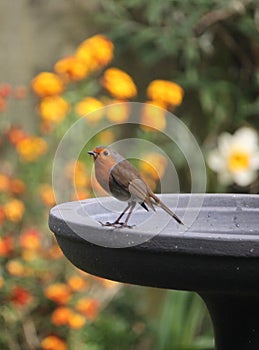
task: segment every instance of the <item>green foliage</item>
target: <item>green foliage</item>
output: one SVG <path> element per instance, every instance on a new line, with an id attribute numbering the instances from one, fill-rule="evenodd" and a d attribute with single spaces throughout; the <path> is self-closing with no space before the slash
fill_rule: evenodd
<path id="1" fill-rule="evenodd" d="M 258 5 L 256 1 L 231 2 L 214 0 L 184 1 L 177 0 L 155 1 L 136 0 L 128 1 L 124 0 L 116 1 L 107 0 L 98 2 L 103 10 L 97 18 L 101 23 L 106 25 L 121 54 L 128 53 L 135 64 L 130 64 L 131 72 L 136 79 L 142 80 L 148 75 L 148 79 L 157 78 L 171 79 L 178 82 L 184 87 L 186 95 L 186 102 L 179 114 L 191 123 L 191 127 L 201 141 L 224 129 L 232 129 L 238 127 L 245 121 L 253 121 L 258 128 L 258 123 L 253 116 L 259 112 L 257 95 L 255 92 L 258 88 L 258 69 L 256 65 L 258 58 L 258 28 L 256 21 L 258 14 Z M 202 116 L 202 130 L 199 119 L 199 131 L 196 125 L 197 114 Z"/>
<path id="2" fill-rule="evenodd" d="M 201 299 L 196 295 L 191 293 L 170 291 L 167 294 L 162 311 L 158 329 L 157 330 L 157 343 L 155 348 L 158 350 L 197 350 L 195 349 L 204 350 L 208 350 L 213 348 L 213 341 L 206 325 L 208 322 L 205 307 Z"/>
<path id="3" fill-rule="evenodd" d="M 105 350 L 112 349 L 116 350 L 125 349 L 133 349 L 138 346 L 144 350 L 144 341 L 146 338 L 151 336 L 151 331 L 149 325 L 149 321 L 139 307 L 139 303 L 143 302 L 139 297 L 143 297 L 143 291 L 138 287 L 125 287 L 107 307 L 100 315 L 97 320 L 86 329 L 84 334 L 87 347 L 90 346 L 90 349 L 97 350 Z M 139 345 L 143 343 L 143 347 Z"/>

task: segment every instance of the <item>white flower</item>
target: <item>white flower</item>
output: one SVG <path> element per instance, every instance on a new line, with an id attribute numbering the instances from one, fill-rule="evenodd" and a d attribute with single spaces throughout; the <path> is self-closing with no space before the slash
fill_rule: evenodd
<path id="1" fill-rule="evenodd" d="M 259 166 L 259 156 L 258 135 L 254 129 L 246 127 L 243 127 L 238 130 L 232 135 L 226 132 L 221 134 L 218 138 L 218 148 L 210 152 L 207 161 L 210 168 L 218 173 L 219 181 L 223 184 L 230 184 L 234 182 L 240 186 L 246 186 L 252 183 L 256 179 Z"/>

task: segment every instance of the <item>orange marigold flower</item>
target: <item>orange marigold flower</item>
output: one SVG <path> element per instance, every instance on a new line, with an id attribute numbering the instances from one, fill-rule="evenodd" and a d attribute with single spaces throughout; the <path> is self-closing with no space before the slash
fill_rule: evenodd
<path id="1" fill-rule="evenodd" d="M 0 112 L 1 112 L 5 111 L 6 107 L 7 103 L 6 105 L 6 100 L 2 97 L 0 95 Z"/>
<path id="2" fill-rule="evenodd" d="M 111 121 L 113 123 L 121 123 L 126 122 L 129 116 L 129 105 L 123 102 L 124 101 L 115 100 L 114 102 L 107 107 L 106 111 L 107 119 Z"/>
<path id="3" fill-rule="evenodd" d="M 0 192 L 7 192 L 9 189 L 10 183 L 10 179 L 7 175 L 3 174 L 0 174 Z"/>
<path id="4" fill-rule="evenodd" d="M 90 68 L 85 62 L 78 57 L 74 56 L 69 56 L 60 60 L 55 64 L 54 68 L 57 73 L 64 76 L 66 79 L 71 80 L 81 80 L 85 78 L 89 72 Z"/>
<path id="5" fill-rule="evenodd" d="M 66 284 L 60 283 L 56 283 L 49 286 L 45 289 L 45 294 L 47 298 L 59 304 L 64 304 L 68 302 L 71 297 L 71 293 L 70 289 Z"/>
<path id="6" fill-rule="evenodd" d="M 4 83 L 0 85 L 0 97 L 5 98 L 9 97 L 11 95 L 12 91 L 12 87 L 11 85 L 7 83 Z"/>
<path id="7" fill-rule="evenodd" d="M 34 260 L 34 261 L 39 257 L 38 252 L 37 250 L 27 249 L 23 249 L 21 253 L 21 256 L 24 261 L 30 262 Z M 26 267 L 26 273 L 25 271 L 26 276 L 31 275 L 32 273 L 32 269 L 30 267 Z"/>
<path id="8" fill-rule="evenodd" d="M 68 102 L 63 98 L 59 96 L 50 96 L 42 99 L 39 105 L 39 112 L 43 120 L 47 122 L 56 123 L 60 123 L 65 117 L 69 111 L 70 107 Z"/>
<path id="9" fill-rule="evenodd" d="M 85 117 L 87 121 L 94 123 L 94 122 L 98 122 L 103 116 L 103 110 L 104 104 L 99 100 L 95 98 L 91 97 L 86 97 L 76 105 L 75 110 L 76 108 L 76 113 L 81 117 Z"/>
<path id="10" fill-rule="evenodd" d="M 88 283 L 85 279 L 77 275 L 72 275 L 67 281 L 68 284 L 72 291 L 78 291 L 84 288 Z"/>
<path id="11" fill-rule="evenodd" d="M 162 104 L 158 102 L 154 101 L 149 101 L 143 106 L 142 110 L 141 121 L 142 125 L 141 126 L 144 130 L 152 131 L 152 128 L 155 129 L 162 131 L 166 128 L 166 120 L 165 111 Z"/>
<path id="12" fill-rule="evenodd" d="M 56 202 L 52 186 L 48 184 L 42 184 L 40 187 L 40 197 L 42 201 L 47 207 L 51 207 L 55 205 Z"/>
<path id="13" fill-rule="evenodd" d="M 181 86 L 173 82 L 165 80 L 154 80 L 148 85 L 147 90 L 147 96 L 152 100 L 160 101 L 161 102 L 166 104 L 167 105 L 177 106 L 181 104 L 183 99 L 184 91 Z"/>
<path id="14" fill-rule="evenodd" d="M 49 257 L 51 259 L 58 259 L 63 256 L 62 250 L 60 248 L 57 243 L 53 243 L 55 244 L 49 248 L 47 253 L 47 257 Z"/>
<path id="15" fill-rule="evenodd" d="M 47 144 L 45 140 L 39 137 L 34 136 L 36 137 L 28 137 L 20 141 L 16 146 L 17 151 L 20 155 L 21 159 L 27 162 L 32 162 L 37 160 L 39 156 L 41 156 L 46 153 L 47 149 Z"/>
<path id="16" fill-rule="evenodd" d="M 79 160 L 75 162 L 74 161 L 70 162 L 66 168 L 66 174 L 69 179 L 73 182 L 77 188 L 85 188 L 88 186 L 89 180 L 87 175 L 87 171 L 83 162 Z"/>
<path id="17" fill-rule="evenodd" d="M 23 181 L 19 179 L 15 178 L 16 179 L 11 179 L 10 181 L 9 188 L 12 193 L 15 194 L 19 195 L 19 194 L 23 193 L 25 189 L 25 185 Z"/>
<path id="18" fill-rule="evenodd" d="M 78 300 L 75 306 L 76 310 L 83 314 L 88 319 L 92 321 L 97 317 L 99 311 L 100 305 L 100 304 L 97 300 L 90 298 L 83 298 Z"/>
<path id="19" fill-rule="evenodd" d="M 65 342 L 61 339 L 58 337 L 54 335 L 52 335 L 45 337 L 41 342 L 41 344 L 42 350 L 67 350 L 67 346 Z"/>
<path id="20" fill-rule="evenodd" d="M 75 161 L 70 161 L 66 168 L 66 174 L 68 178 L 73 179 L 74 179 L 75 173 L 84 173 L 85 171 L 85 167 L 83 162 L 79 160 Z"/>
<path id="21" fill-rule="evenodd" d="M 32 86 L 33 90 L 38 96 L 42 97 L 58 95 L 64 91 L 64 84 L 61 78 L 57 75 L 53 73 L 49 72 L 43 72 L 39 74 L 32 80 Z"/>
<path id="22" fill-rule="evenodd" d="M 6 217 L 4 207 L 2 206 L 0 206 L 0 225 L 2 225 L 5 220 Z"/>
<path id="23" fill-rule="evenodd" d="M 137 95 L 137 89 L 135 84 L 130 76 L 125 72 L 124 71 L 117 68 L 110 68 L 105 71 L 101 80 L 101 83 L 106 90 L 113 96 L 118 99 L 128 99 L 133 97 Z"/>
<path id="24" fill-rule="evenodd" d="M 104 36 L 99 34 L 92 37 L 84 41 L 78 48 L 76 52 L 76 56 L 81 60 L 85 62 L 85 64 L 91 69 L 89 70 L 94 70 L 102 67 L 110 63 L 113 58 L 113 54 L 114 46 L 112 42 L 108 38 Z"/>
<path id="25" fill-rule="evenodd" d="M 0 288 L 2 288 L 3 287 L 5 282 L 3 277 L 1 275 L 0 278 Z"/>
<path id="26" fill-rule="evenodd" d="M 7 138 L 11 144 L 16 145 L 22 140 L 27 137 L 27 134 L 20 128 L 15 126 L 11 126 L 7 132 L 6 133 Z"/>
<path id="27" fill-rule="evenodd" d="M 10 191 L 11 192 L 14 194 L 21 194 L 23 191 L 24 193 L 25 186 L 24 182 L 19 179 L 13 179 L 4 174 L 0 174 L 0 192 L 6 192 Z"/>
<path id="28" fill-rule="evenodd" d="M 86 322 L 86 318 L 82 315 L 73 312 L 71 315 L 71 316 L 68 321 L 68 325 L 73 329 L 78 329 L 83 327 Z"/>
<path id="29" fill-rule="evenodd" d="M 61 306 L 62 307 L 59 307 L 53 312 L 51 317 L 52 323 L 56 325 L 57 326 L 67 325 L 72 314 L 72 312 L 70 308 Z"/>
<path id="30" fill-rule="evenodd" d="M 32 228 L 25 231 L 20 235 L 19 240 L 20 247 L 27 250 L 37 250 L 40 248 L 41 244 L 41 237 L 40 232 L 36 229 Z"/>
<path id="31" fill-rule="evenodd" d="M 111 144 L 114 140 L 115 136 L 113 132 L 109 130 L 105 130 L 101 131 L 98 135 L 99 139 L 100 142 L 98 143 L 103 144 Z"/>
<path id="32" fill-rule="evenodd" d="M 167 164 L 167 159 L 161 154 L 153 152 L 153 153 L 146 154 L 144 158 L 146 160 L 141 162 L 140 167 L 141 171 L 142 171 L 147 174 L 154 179 L 157 180 L 162 178 L 165 172 Z"/>
<path id="33" fill-rule="evenodd" d="M 14 249 L 14 242 L 13 237 L 9 236 L 4 236 L 6 237 L 0 237 L 0 256 L 3 257 L 9 257 L 12 253 Z"/>
<path id="34" fill-rule="evenodd" d="M 18 277 L 22 277 L 26 275 L 26 270 L 23 264 L 18 259 L 14 259 L 7 262 L 9 263 L 6 264 L 6 268 L 10 275 L 16 276 Z"/>
<path id="35" fill-rule="evenodd" d="M 71 200 L 74 201 L 80 200 L 84 200 L 91 197 L 90 192 L 86 190 L 82 189 L 79 188 L 76 192 L 76 193 L 71 196 Z"/>
<path id="36" fill-rule="evenodd" d="M 11 293 L 11 297 L 10 298 L 12 302 L 18 306 L 25 306 L 32 301 L 32 296 L 30 292 L 28 290 L 21 286 L 17 286 L 15 287 L 14 287 Z"/>
<path id="37" fill-rule="evenodd" d="M 13 222 L 18 222 L 22 219 L 25 209 L 23 202 L 17 199 L 11 199 L 3 206 L 6 219 Z"/>
<path id="38" fill-rule="evenodd" d="M 76 171 L 75 174 L 75 183 L 76 187 L 85 187 L 88 183 L 88 181 L 87 174 L 82 172 Z"/>

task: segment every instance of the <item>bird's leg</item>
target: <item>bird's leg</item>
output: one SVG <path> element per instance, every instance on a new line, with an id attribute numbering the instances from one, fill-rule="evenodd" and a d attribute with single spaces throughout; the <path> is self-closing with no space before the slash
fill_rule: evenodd
<path id="1" fill-rule="evenodd" d="M 136 205 L 136 202 L 132 202 L 129 212 L 123 225 L 123 227 L 127 227 L 131 228 L 134 226 L 128 226 L 127 224 L 130 217 Z"/>
<path id="2" fill-rule="evenodd" d="M 131 206 L 131 203 L 128 203 L 128 205 L 120 215 L 112 224 L 113 225 L 121 225 L 122 227 L 123 223 L 121 222 L 120 221 L 120 220 Z"/>
<path id="3" fill-rule="evenodd" d="M 132 203 L 128 203 L 128 205 L 120 215 L 114 222 L 109 222 L 103 223 L 99 221 L 99 223 L 103 226 L 109 226 L 120 227 L 124 226 L 125 223 L 120 222 L 120 220 L 130 207 L 132 207 Z M 126 221 L 129 217 L 129 214 L 131 214 L 132 210 L 130 210 L 130 211 L 126 219 Z"/>

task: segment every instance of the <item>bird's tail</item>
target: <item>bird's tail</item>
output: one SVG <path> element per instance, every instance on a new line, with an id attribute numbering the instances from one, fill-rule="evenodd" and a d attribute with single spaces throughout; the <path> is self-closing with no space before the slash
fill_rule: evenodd
<path id="1" fill-rule="evenodd" d="M 158 205 L 156 206 L 160 207 L 171 216 L 180 224 L 184 225 L 184 224 L 176 214 L 168 207 L 153 193 L 149 195 L 151 196 L 151 197 L 154 201 L 155 202 L 152 204 Z"/>

